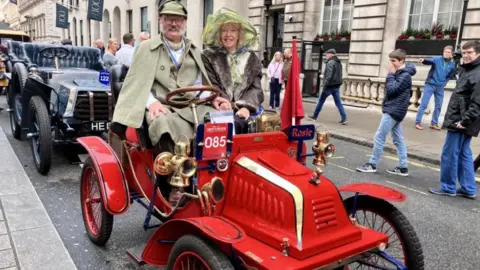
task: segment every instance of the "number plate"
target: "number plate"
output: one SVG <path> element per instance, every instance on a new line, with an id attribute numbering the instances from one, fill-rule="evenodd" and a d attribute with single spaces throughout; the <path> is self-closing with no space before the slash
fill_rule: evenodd
<path id="1" fill-rule="evenodd" d="M 110 122 L 92 122 L 90 127 L 91 131 L 107 131 L 109 127 Z"/>
<path id="2" fill-rule="evenodd" d="M 106 70 L 102 70 L 101 72 L 100 70 L 99 77 L 99 82 L 103 84 L 108 86 L 109 85 L 110 77 L 110 73 Z"/>

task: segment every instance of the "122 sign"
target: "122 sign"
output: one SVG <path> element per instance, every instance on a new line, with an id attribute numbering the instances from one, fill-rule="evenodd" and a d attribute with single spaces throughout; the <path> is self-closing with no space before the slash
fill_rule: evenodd
<path id="1" fill-rule="evenodd" d="M 110 82 L 110 73 L 106 70 L 102 70 L 101 72 L 100 70 L 99 77 L 99 82 L 103 84 L 108 86 Z"/>

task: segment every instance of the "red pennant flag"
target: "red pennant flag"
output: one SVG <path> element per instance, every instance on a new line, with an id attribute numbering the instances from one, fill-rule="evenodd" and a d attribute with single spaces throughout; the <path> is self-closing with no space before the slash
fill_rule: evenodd
<path id="1" fill-rule="evenodd" d="M 294 39 L 292 43 L 292 62 L 288 80 L 287 83 L 284 98 L 280 115 L 281 119 L 281 129 L 284 130 L 288 129 L 292 125 L 301 125 L 301 119 L 304 118 L 304 111 L 301 92 L 300 85 L 300 63 L 299 58 L 297 52 L 297 41 Z"/>

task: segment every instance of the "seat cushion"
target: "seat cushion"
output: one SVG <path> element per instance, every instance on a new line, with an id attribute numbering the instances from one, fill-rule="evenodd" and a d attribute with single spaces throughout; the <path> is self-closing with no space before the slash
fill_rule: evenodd
<path id="1" fill-rule="evenodd" d="M 7 42 L 7 50 L 11 61 L 18 61 L 23 59 L 25 55 L 24 49 L 21 42 L 11 40 Z"/>
<path id="2" fill-rule="evenodd" d="M 115 100 L 117 100 L 125 78 L 128 72 L 128 67 L 124 65 L 113 65 L 111 71 L 110 79 L 111 85 L 111 90 L 114 96 Z"/>

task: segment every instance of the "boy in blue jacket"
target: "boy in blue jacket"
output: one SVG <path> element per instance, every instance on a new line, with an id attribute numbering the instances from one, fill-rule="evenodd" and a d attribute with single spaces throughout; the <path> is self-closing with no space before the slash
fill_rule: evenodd
<path id="1" fill-rule="evenodd" d="M 383 101 L 382 108 L 383 115 L 382 117 L 374 139 L 374 146 L 372 155 L 369 161 L 360 167 L 355 169 L 360 172 L 376 172 L 376 166 L 384 151 L 384 146 L 388 133 L 391 132 L 394 145 L 396 146 L 397 152 L 399 159 L 399 165 L 392 169 L 387 170 L 388 173 L 404 176 L 408 176 L 407 159 L 407 149 L 405 143 L 401 124 L 406 115 L 410 100 L 412 84 L 412 76 L 416 74 L 416 69 L 414 64 L 405 64 L 406 52 L 401 49 L 397 49 L 389 54 L 389 58 L 388 73 L 386 78 L 385 97 Z"/>
<path id="2" fill-rule="evenodd" d="M 443 52 L 443 56 L 434 57 L 429 59 L 419 59 L 419 62 L 427 65 L 431 65 L 431 68 L 427 77 L 421 102 L 418 111 L 415 123 L 415 127 L 420 130 L 424 129 L 421 124 L 424 112 L 430 101 L 432 95 L 434 95 L 434 102 L 435 104 L 430 128 L 436 130 L 441 130 L 441 128 L 438 124 L 438 120 L 442 106 L 444 94 L 444 88 L 449 80 L 455 79 L 455 64 L 453 60 L 453 46 L 446 46 Z"/>

